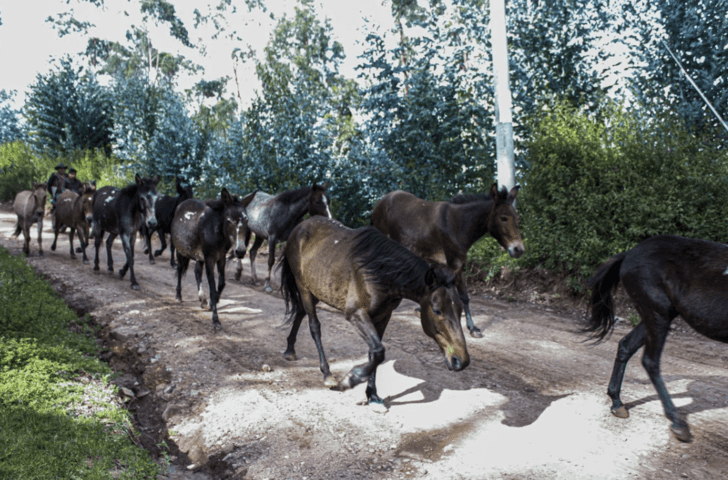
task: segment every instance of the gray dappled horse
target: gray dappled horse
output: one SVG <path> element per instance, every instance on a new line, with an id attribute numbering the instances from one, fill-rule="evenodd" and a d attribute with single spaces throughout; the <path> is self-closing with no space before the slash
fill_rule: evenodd
<path id="1" fill-rule="evenodd" d="M 53 213 L 54 221 L 53 220 L 54 240 L 51 246 L 51 250 L 55 251 L 58 236 L 63 226 L 69 227 L 70 258 L 75 259 L 76 257 L 74 247 L 74 235 L 77 231 L 81 246 L 80 250 L 82 255 L 84 265 L 90 263 L 86 254 L 86 249 L 89 243 L 89 229 L 92 222 L 93 204 L 93 196 L 96 190 L 95 184 L 89 183 L 85 183 L 82 187 L 80 195 L 72 190 L 66 190 L 57 197 L 56 202 L 56 206 Z"/>
<path id="2" fill-rule="evenodd" d="M 171 244 L 176 248 L 177 268 L 176 300 L 181 302 L 181 280 L 188 268 L 190 260 L 195 260 L 195 278 L 197 283 L 198 295 L 203 308 L 206 302 L 201 286 L 202 268 L 205 267 L 209 290 L 209 305 L 212 312 L 213 329 L 221 329 L 217 311 L 217 304 L 225 286 L 225 276 L 226 256 L 229 249 L 234 246 L 235 255 L 241 258 L 245 253 L 245 236 L 247 229 L 247 216 L 244 210 L 252 198 L 252 194 L 242 200 L 230 195 L 223 187 L 220 198 L 204 202 L 197 199 L 186 199 L 177 207 L 171 227 Z M 218 285 L 216 290 L 214 274 L 215 265 L 218 269 Z"/>
<path id="3" fill-rule="evenodd" d="M 144 222 L 149 227 L 156 226 L 155 205 L 158 196 L 155 188 L 159 181 L 158 175 L 151 179 L 143 178 L 137 173 L 134 183 L 122 189 L 111 186 L 102 187 L 94 193 L 93 200 L 92 234 L 95 239 L 95 249 L 94 270 L 99 271 L 99 251 L 105 231 L 109 233 L 106 243 L 107 259 L 107 271 L 114 272 L 113 259 L 111 250 L 114 239 L 120 235 L 126 258 L 126 263 L 119 272 L 119 278 L 123 279 L 128 269 L 130 273 L 131 288 L 135 290 L 140 289 L 134 273 L 134 246 L 137 231 Z"/>
<path id="4" fill-rule="evenodd" d="M 33 223 L 37 223 L 37 238 L 39 250 L 39 256 L 43 257 L 42 242 L 42 234 L 43 220 L 47 198 L 47 194 L 46 190 L 47 184 L 34 182 L 33 185 L 33 190 L 25 190 L 18 193 L 15 198 L 13 204 L 13 208 L 17 216 L 16 230 L 13 235 L 17 237 L 22 230 L 24 237 L 24 241 L 23 252 L 29 256 L 30 232 L 30 228 Z"/>
<path id="5" fill-rule="evenodd" d="M 489 194 L 459 195 L 446 202 L 432 202 L 421 199 L 408 192 L 396 191 L 386 194 L 375 206 L 371 215 L 371 224 L 386 235 L 427 261 L 442 265 L 454 272 L 456 285 L 465 310 L 467 326 L 472 337 L 479 338 L 483 335 L 474 324 L 469 307 L 469 298 L 463 274 L 469 248 L 486 233 L 490 233 L 512 257 L 519 258 L 525 251 L 519 228 L 519 217 L 513 205 L 520 187 L 515 187 L 508 192 L 504 187 L 499 191 L 495 183 Z"/>
<path id="6" fill-rule="evenodd" d="M 298 330 L 304 316 L 308 314 L 310 330 L 318 351 L 325 385 L 342 391 L 367 381 L 366 395 L 368 403 L 382 406 L 383 402 L 376 392 L 376 369 L 384 360 L 385 350 L 381 340 L 392 314 L 404 297 L 419 304 L 422 330 L 436 342 L 444 355 L 447 368 L 452 371 L 460 371 L 468 366 L 470 360 L 460 321 L 462 306 L 454 284 L 452 274 L 430 266 L 423 260 L 370 226 L 352 230 L 333 220 L 316 215 L 297 226 L 289 236 L 282 259 L 281 288 L 286 305 L 287 323 L 293 323 L 283 358 L 296 360 L 294 347 Z M 367 364 L 353 368 L 340 382 L 332 375 L 322 347 L 320 324 L 316 312 L 316 304 L 320 301 L 344 312 L 346 319 L 356 327 L 369 346 L 369 360 Z"/>
<path id="7" fill-rule="evenodd" d="M 303 219 L 307 213 L 311 216 L 319 215 L 331 218 L 328 198 L 326 194 L 326 184 L 320 185 L 315 184 L 312 186 L 291 190 L 275 195 L 271 195 L 260 191 L 255 192 L 252 200 L 246 211 L 248 218 L 248 234 L 245 242 L 247 247 L 251 232 L 255 234 L 255 240 L 250 252 L 251 277 L 254 285 L 257 281 L 255 262 L 256 254 L 263 241 L 268 239 L 268 274 L 265 281 L 265 289 L 268 293 L 273 290 L 270 285 L 271 272 L 275 261 L 275 252 L 276 244 L 287 240 L 290 233 Z M 242 272 L 242 259 L 240 259 L 234 279 L 239 280 Z"/>

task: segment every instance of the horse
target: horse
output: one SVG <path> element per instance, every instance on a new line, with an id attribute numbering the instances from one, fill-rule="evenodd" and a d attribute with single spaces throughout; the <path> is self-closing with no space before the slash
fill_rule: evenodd
<path id="1" fill-rule="evenodd" d="M 408 192 L 396 191 L 384 195 L 375 206 L 371 215 L 371 225 L 427 261 L 446 266 L 454 272 L 457 289 L 464 307 L 467 325 L 472 337 L 481 339 L 482 333 L 474 324 L 469 307 L 469 299 L 463 273 L 469 248 L 486 233 L 490 233 L 512 257 L 519 258 L 525 251 L 519 228 L 519 217 L 513 205 L 518 193 L 519 185 L 507 192 L 504 186 L 499 192 L 496 183 L 491 188 L 489 197 L 484 194 L 476 195 L 456 196 L 447 202 L 432 202 L 421 199 Z"/>
<path id="2" fill-rule="evenodd" d="M 676 410 L 660 373 L 660 358 L 672 320 L 679 314 L 694 330 L 714 340 L 728 344 L 728 245 L 671 235 L 659 235 L 645 240 L 630 250 L 616 255 L 605 262 L 588 281 L 588 287 L 592 292 L 588 308 L 591 314 L 587 319 L 583 329 L 597 344 L 613 331 L 615 321 L 612 291 L 620 282 L 635 306 L 642 321 L 620 341 L 607 393 L 612 400 L 611 412 L 617 417 L 627 418 L 629 413 L 619 397 L 627 363 L 640 347 L 645 346 L 642 363 L 661 400 L 666 416 L 672 423 L 672 432 L 679 441 L 690 442 L 692 438 L 688 424 Z"/>
<path id="3" fill-rule="evenodd" d="M 461 371 L 469 365 L 470 360 L 460 321 L 462 305 L 453 282 L 453 276 L 439 267 L 433 269 L 423 260 L 370 226 L 352 230 L 335 220 L 316 215 L 301 223 L 292 231 L 279 264 L 281 269 L 281 290 L 286 306 L 286 325 L 292 325 L 284 355 L 285 360 L 296 360 L 295 345 L 298 330 L 304 315 L 308 314 L 310 331 L 317 348 L 325 386 L 343 391 L 367 380 L 366 396 L 368 404 L 384 408 L 383 402 L 376 390 L 376 370 L 385 358 L 385 349 L 382 343 L 384 333 L 393 312 L 404 297 L 420 304 L 422 330 L 437 343 L 444 355 L 447 368 L 452 371 Z M 367 364 L 355 367 L 340 382 L 332 375 L 322 346 L 320 324 L 316 312 L 316 304 L 320 301 L 344 312 L 346 319 L 355 326 L 369 346 L 369 360 Z"/>
<path id="4" fill-rule="evenodd" d="M 24 238 L 23 252 L 28 256 L 30 253 L 30 228 L 33 223 L 37 223 L 37 239 L 39 250 L 39 256 L 43 258 L 42 241 L 42 236 L 43 218 L 45 214 L 45 207 L 47 199 L 47 183 L 41 183 L 33 182 L 33 190 L 25 190 L 18 193 L 15 198 L 13 204 L 13 208 L 17 216 L 16 230 L 13 235 L 17 238 L 22 230 Z"/>
<path id="5" fill-rule="evenodd" d="M 294 227 L 301 223 L 305 214 L 309 212 L 310 216 L 321 215 L 331 219 L 328 196 L 326 194 L 326 183 L 322 185 L 314 185 L 284 192 L 276 195 L 271 195 L 260 191 L 256 192 L 250 204 L 246 210 L 249 220 L 245 244 L 248 245 L 251 233 L 255 233 L 255 240 L 250 252 L 250 260 L 252 283 L 257 283 L 255 259 L 258 250 L 264 240 L 268 239 L 268 273 L 264 288 L 266 292 L 271 292 L 270 280 L 275 258 L 275 249 L 278 242 L 286 241 Z M 240 280 L 243 267 L 240 258 L 234 278 Z"/>
<path id="6" fill-rule="evenodd" d="M 182 179 L 175 177 L 177 197 L 165 195 L 159 198 L 155 205 L 155 216 L 157 220 L 157 226 L 154 228 L 148 228 L 144 225 L 140 228 L 140 232 L 145 239 L 145 243 L 146 247 L 143 253 L 148 253 L 150 265 L 155 263 L 154 257 L 160 256 L 167 247 L 166 239 L 166 235 L 171 233 L 171 226 L 177 206 L 183 201 L 194 197 L 192 184 L 182 188 Z M 157 232 L 162 246 L 152 254 L 151 241 L 152 236 L 155 231 Z M 170 241 L 170 265 L 176 269 L 174 246 Z"/>
<path id="7" fill-rule="evenodd" d="M 66 190 L 58 196 L 56 203 L 56 207 L 53 214 L 54 220 L 53 224 L 54 234 L 54 240 L 50 250 L 55 251 L 56 247 L 57 239 L 63 225 L 70 227 L 69 235 L 70 251 L 70 258 L 76 259 L 73 242 L 75 232 L 77 231 L 81 246 L 80 250 L 82 253 L 83 263 L 88 265 L 89 261 L 86 252 L 89 241 L 89 225 L 91 224 L 93 215 L 93 196 L 96 190 L 95 184 L 87 183 L 82 185 L 81 196 L 72 190 Z"/>
<path id="8" fill-rule="evenodd" d="M 217 304 L 225 285 L 225 277 L 226 255 L 231 246 L 235 245 L 235 255 L 241 258 L 245 253 L 245 234 L 247 230 L 247 217 L 245 210 L 253 196 L 249 196 L 242 200 L 230 195 L 227 189 L 223 188 L 219 199 L 204 201 L 196 199 L 186 199 L 177 207 L 171 226 L 171 244 L 176 248 L 177 266 L 176 300 L 181 303 L 181 280 L 187 270 L 191 259 L 196 260 L 195 273 L 199 298 L 203 308 L 206 303 L 201 286 L 202 268 L 205 267 L 209 289 L 209 305 L 212 312 L 213 329 L 221 329 L 217 311 Z M 216 264 L 218 269 L 218 285 L 215 289 L 214 269 Z"/>
<path id="9" fill-rule="evenodd" d="M 127 262 L 119 272 L 119 278 L 123 279 L 128 269 L 130 273 L 131 288 L 135 290 L 140 289 L 133 270 L 134 260 L 134 246 L 138 229 L 144 223 L 149 227 L 156 226 L 155 206 L 158 196 L 156 189 L 159 179 L 158 175 L 152 178 L 142 178 L 138 173 L 135 177 L 135 182 L 122 189 L 111 186 L 102 187 L 93 194 L 92 234 L 95 239 L 95 248 L 94 271 L 99 271 L 99 250 L 105 231 L 110 232 L 106 242 L 108 272 L 114 272 L 111 249 L 114 239 L 120 235 Z"/>

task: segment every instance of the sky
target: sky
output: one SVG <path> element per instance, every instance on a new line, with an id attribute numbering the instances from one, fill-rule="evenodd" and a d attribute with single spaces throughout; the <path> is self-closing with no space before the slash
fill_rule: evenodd
<path id="1" fill-rule="evenodd" d="M 79 20 L 86 20 L 96 25 L 89 35 L 125 43 L 125 34 L 131 24 L 141 25 L 138 0 L 104 0 L 104 10 L 79 0 L 0 0 L 0 90 L 16 90 L 18 94 L 15 103 L 16 109 L 23 104 L 29 85 L 35 82 L 38 74 L 46 74 L 53 69 L 52 58 L 60 58 L 67 54 L 74 56 L 86 48 L 86 38 L 74 33 L 60 38 L 47 18 L 72 9 Z M 217 1 L 169 0 L 175 7 L 177 16 L 184 22 L 193 44 L 205 43 L 207 55 L 203 57 L 183 46 L 168 34 L 168 26 L 163 25 L 156 29 L 152 24 L 150 31 L 156 48 L 172 53 L 179 53 L 205 67 L 204 79 L 210 80 L 226 76 L 233 77 L 230 53 L 235 46 L 247 49 L 247 44 L 261 54 L 276 22 L 268 16 L 272 11 L 278 18 L 286 12 L 291 17 L 296 0 L 266 0 L 268 13 L 248 13 L 243 1 L 237 16 L 226 18 L 230 29 L 235 29 L 243 41 L 234 43 L 224 40 L 210 40 L 211 28 L 195 30 L 192 14 L 197 7 L 203 14 L 207 12 L 207 3 L 217 4 Z M 348 78 L 356 78 L 357 57 L 362 53 L 366 29 L 384 31 L 393 28 L 390 2 L 385 0 L 319 0 L 314 4 L 320 20 L 329 19 L 333 29 L 333 37 L 343 45 L 347 58 L 340 72 Z M 244 103 L 252 98 L 257 85 L 252 61 L 238 70 Z M 180 87 L 184 88 L 201 79 L 203 74 L 193 78 L 180 80 Z"/>

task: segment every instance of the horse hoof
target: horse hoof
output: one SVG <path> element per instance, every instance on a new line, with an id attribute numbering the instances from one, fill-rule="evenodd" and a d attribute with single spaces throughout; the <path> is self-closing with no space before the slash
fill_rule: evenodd
<path id="1" fill-rule="evenodd" d="M 51 246 L 51 251 L 55 251 L 56 249 L 56 245 L 54 244 L 52 245 Z"/>
<path id="2" fill-rule="evenodd" d="M 236 281 L 240 281 L 241 277 L 241 274 L 240 273 L 236 273 L 234 276 L 234 278 Z"/>
<path id="3" fill-rule="evenodd" d="M 372 400 L 368 402 L 368 406 L 376 413 L 379 413 L 383 414 L 388 412 L 388 408 L 384 405 L 383 401 L 378 401 Z"/>
<path id="4" fill-rule="evenodd" d="M 476 338 L 483 338 L 483 335 L 479 328 L 475 328 L 471 330 L 470 329 L 470 333 L 471 337 Z"/>
<path id="5" fill-rule="evenodd" d="M 39 252 L 39 257 L 44 257 L 44 256 L 43 252 Z"/>
<path id="6" fill-rule="evenodd" d="M 217 332 L 222 330 L 222 325 L 218 322 L 213 324 L 213 331 Z"/>
<path id="7" fill-rule="evenodd" d="M 206 299 L 202 299 L 200 303 L 201 305 L 201 309 L 205 309 L 208 305 L 208 303 Z"/>
<path id="8" fill-rule="evenodd" d="M 288 361 L 296 361 L 297 359 L 295 352 L 284 352 L 283 357 Z"/>
<path id="9" fill-rule="evenodd" d="M 154 257 L 162 256 L 161 255 L 163 252 L 160 250 L 158 250 L 154 252 Z"/>
<path id="10" fill-rule="evenodd" d="M 619 418 L 628 418 L 629 414 L 625 406 L 621 406 L 617 408 L 613 408 L 611 411 L 613 415 Z"/>
<path id="11" fill-rule="evenodd" d="M 678 426 L 674 426 L 671 428 L 673 433 L 678 440 L 682 442 L 688 443 L 692 442 L 692 436 L 688 425 L 682 425 Z"/>
<path id="12" fill-rule="evenodd" d="M 71 259 L 75 260 L 77 258 L 75 254 L 71 254 L 70 257 Z"/>
<path id="13" fill-rule="evenodd" d="M 273 290 L 271 286 L 269 285 L 265 287 L 264 290 L 267 293 L 271 293 Z"/>
<path id="14" fill-rule="evenodd" d="M 84 251 L 79 247 L 76 248 L 76 253 L 81 253 Z"/>
<path id="15" fill-rule="evenodd" d="M 333 375 L 326 378 L 325 377 L 324 385 L 328 388 L 333 389 L 337 389 L 341 391 L 345 390 L 335 377 Z"/>
<path id="16" fill-rule="evenodd" d="M 89 261 L 87 260 L 83 260 L 83 264 L 89 264 Z"/>
<path id="17" fill-rule="evenodd" d="M 149 259 L 149 264 L 152 265 L 154 265 L 156 263 L 154 259 L 152 258 Z"/>
<path id="18" fill-rule="evenodd" d="M 135 284 L 131 285 L 131 287 L 133 290 L 139 290 L 139 288 L 140 288 L 138 284 Z"/>

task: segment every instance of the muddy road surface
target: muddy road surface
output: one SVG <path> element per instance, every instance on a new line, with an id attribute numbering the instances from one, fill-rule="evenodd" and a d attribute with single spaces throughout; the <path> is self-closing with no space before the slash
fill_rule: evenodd
<path id="1" fill-rule="evenodd" d="M 116 382 L 134 397 L 125 397 L 142 433 L 138 440 L 153 451 L 164 441 L 172 450 L 169 479 L 388 479 L 411 478 L 454 479 L 676 479 L 723 479 L 728 471 L 728 346 L 695 335 L 679 318 L 668 339 L 661 366 L 664 378 L 675 402 L 692 427 L 694 442 L 685 445 L 673 438 L 654 389 L 640 363 L 641 351 L 628 365 L 622 394 L 631 416 L 622 420 L 611 415 L 606 390 L 619 339 L 630 330 L 626 322 L 619 323 L 612 338 L 598 346 L 586 346 L 574 331 L 582 311 L 559 312 L 526 303 L 500 301 L 480 294 L 471 296 L 475 322 L 484 332 L 483 339 L 467 339 L 472 362 L 464 372 L 449 372 L 436 345 L 422 332 L 413 302 L 403 301 L 385 334 L 386 360 L 377 374 L 378 391 L 389 410 L 384 414 L 364 405 L 364 384 L 344 393 L 325 389 L 315 348 L 307 327 L 299 331 L 296 362 L 283 359 L 288 331 L 280 328 L 285 313 L 281 295 L 264 293 L 261 284 L 251 285 L 247 257 L 242 281 L 233 280 L 234 266 L 228 266 L 227 283 L 219 308 L 223 331 L 213 332 L 210 312 L 200 308 L 192 270 L 183 281 L 183 303 L 175 302 L 175 274 L 169 263 L 168 250 L 150 266 L 138 240 L 135 267 L 141 289 L 132 291 L 129 280 L 106 273 L 106 251 L 101 251 L 101 273 L 69 257 L 67 233 L 60 235 L 56 251 L 49 251 L 53 237 L 46 217 L 42 259 L 33 238 L 29 263 L 46 276 L 74 310 L 87 313 L 99 324 L 107 351 L 103 355 L 120 374 Z M 339 312 L 320 308 L 324 345 L 333 371 L 339 378 L 367 358 L 367 346 Z M 20 256 L 23 239 L 9 238 L 16 220 L 6 205 L 0 212 L 0 244 Z M 118 240 L 113 249 L 116 270 L 124 264 L 124 256 Z M 266 272 L 263 255 L 257 272 Z M 87 250 L 93 264 L 93 245 Z"/>

